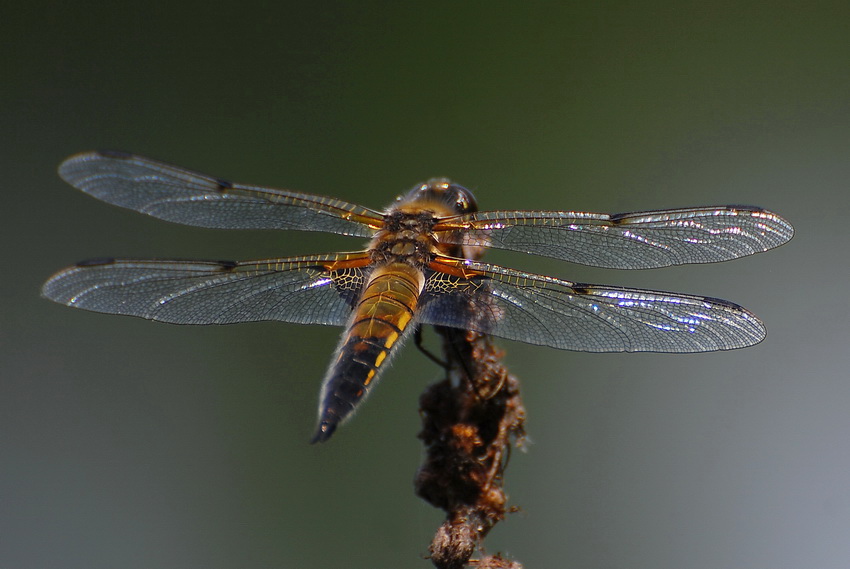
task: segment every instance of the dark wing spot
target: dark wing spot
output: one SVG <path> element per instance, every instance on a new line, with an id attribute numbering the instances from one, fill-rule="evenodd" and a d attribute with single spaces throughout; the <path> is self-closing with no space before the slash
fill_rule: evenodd
<path id="1" fill-rule="evenodd" d="M 713 304 L 722 306 L 736 311 L 748 312 L 748 310 L 742 306 L 733 302 L 726 300 L 718 298 L 712 297 L 701 297 L 701 300 Z"/>
<path id="2" fill-rule="evenodd" d="M 81 261 L 75 264 L 78 267 L 85 267 L 105 265 L 109 265 L 115 263 L 115 258 L 107 257 L 101 257 L 99 258 L 94 258 Z"/>
<path id="3" fill-rule="evenodd" d="M 576 286 L 571 287 L 574 292 L 579 295 L 587 295 L 591 294 L 592 289 L 588 286 L 578 285 L 574 285 Z"/>
<path id="4" fill-rule="evenodd" d="M 609 215 L 609 220 L 612 225 L 617 225 L 621 223 L 626 216 L 632 215 L 632 212 L 626 212 L 622 213 L 618 213 Z"/>
<path id="5" fill-rule="evenodd" d="M 219 265 L 219 270 L 223 272 L 228 272 L 234 270 L 238 265 L 237 261 L 223 260 L 216 261 Z"/>
<path id="6" fill-rule="evenodd" d="M 745 204 L 732 204 L 720 207 L 717 209 L 731 209 L 735 210 L 746 211 L 755 213 L 767 211 L 762 208 L 757 206 Z"/>
<path id="7" fill-rule="evenodd" d="M 216 178 L 217 190 L 221 192 L 229 190 L 233 188 L 233 183 L 227 180 L 219 178 Z"/>

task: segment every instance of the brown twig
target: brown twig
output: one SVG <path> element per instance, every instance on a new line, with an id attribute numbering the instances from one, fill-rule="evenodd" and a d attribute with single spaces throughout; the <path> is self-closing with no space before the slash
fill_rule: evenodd
<path id="1" fill-rule="evenodd" d="M 419 496 L 448 513 L 430 545 L 430 559 L 438 569 L 461 569 L 471 564 L 481 569 L 521 569 L 521 565 L 497 556 L 485 556 L 472 561 L 473 554 L 480 549 L 483 539 L 496 523 L 503 519 L 507 511 L 507 497 L 503 487 L 503 476 L 512 444 L 522 445 L 525 411 L 521 401 L 518 382 L 501 363 L 502 352 L 495 347 L 488 336 L 475 332 L 446 328 L 436 328 L 442 337 L 447 377 L 429 388 L 420 398 L 423 426 L 419 437 L 426 446 L 427 455 L 415 481 L 416 491 Z"/>

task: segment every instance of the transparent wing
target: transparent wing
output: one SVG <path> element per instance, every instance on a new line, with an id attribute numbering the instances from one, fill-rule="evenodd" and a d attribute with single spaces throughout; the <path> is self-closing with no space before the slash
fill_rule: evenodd
<path id="1" fill-rule="evenodd" d="M 433 230 L 447 232 L 445 239 L 450 242 L 466 245 L 492 247 L 546 256 L 582 264 L 616 269 L 647 269 L 681 264 L 718 262 L 761 252 L 780 246 L 792 238 L 794 231 L 790 223 L 774 213 L 752 206 L 716 206 L 614 214 L 544 211 L 503 211 L 481 212 L 441 220 Z"/>
<path id="2" fill-rule="evenodd" d="M 237 184 L 136 155 L 110 151 L 77 154 L 64 161 L 59 168 L 59 175 L 73 186 L 103 201 L 172 222 L 201 227 L 244 229 L 277 229 L 321 231 L 369 238 L 382 223 L 382 214 L 357 205 L 330 198 L 256 186 Z"/>
<path id="3" fill-rule="evenodd" d="M 224 324 L 253 321 L 272 320 L 309 324 L 344 325 L 363 283 L 365 263 L 369 260 L 361 254 L 338 254 L 244 262 L 213 261 L 139 260 L 104 259 L 83 262 L 60 271 L 44 284 L 42 294 L 53 301 L 73 307 L 98 312 L 128 315 L 177 324 Z"/>
<path id="4" fill-rule="evenodd" d="M 762 323 L 746 309 L 725 300 L 655 291 L 576 283 L 480 263 L 440 259 L 431 264 L 420 306 L 418 322 L 472 330 L 522 342 L 570 350 L 593 352 L 636 352 L 640 351 L 681 353 L 726 350 L 751 346 L 763 340 L 767 332 Z"/>

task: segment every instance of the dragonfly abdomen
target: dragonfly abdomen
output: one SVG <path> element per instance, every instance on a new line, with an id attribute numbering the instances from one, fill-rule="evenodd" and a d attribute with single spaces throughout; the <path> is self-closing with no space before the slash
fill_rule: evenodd
<path id="1" fill-rule="evenodd" d="M 319 413 L 319 425 L 312 442 L 327 441 L 339 424 L 345 420 L 365 397 L 378 378 L 384 366 L 409 330 L 420 294 L 424 286 L 424 276 L 421 270 L 406 263 L 394 262 L 378 268 L 373 272 L 362 292 L 323 384 Z"/>

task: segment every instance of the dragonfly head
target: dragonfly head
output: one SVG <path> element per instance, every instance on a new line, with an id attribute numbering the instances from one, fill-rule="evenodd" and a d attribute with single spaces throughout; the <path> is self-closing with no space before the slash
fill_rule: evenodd
<path id="1" fill-rule="evenodd" d="M 397 198 L 397 202 L 402 206 L 411 206 L 421 208 L 431 208 L 441 215 L 456 215 L 474 212 L 478 210 L 477 202 L 471 191 L 445 178 L 435 178 L 417 185 L 407 193 Z"/>

